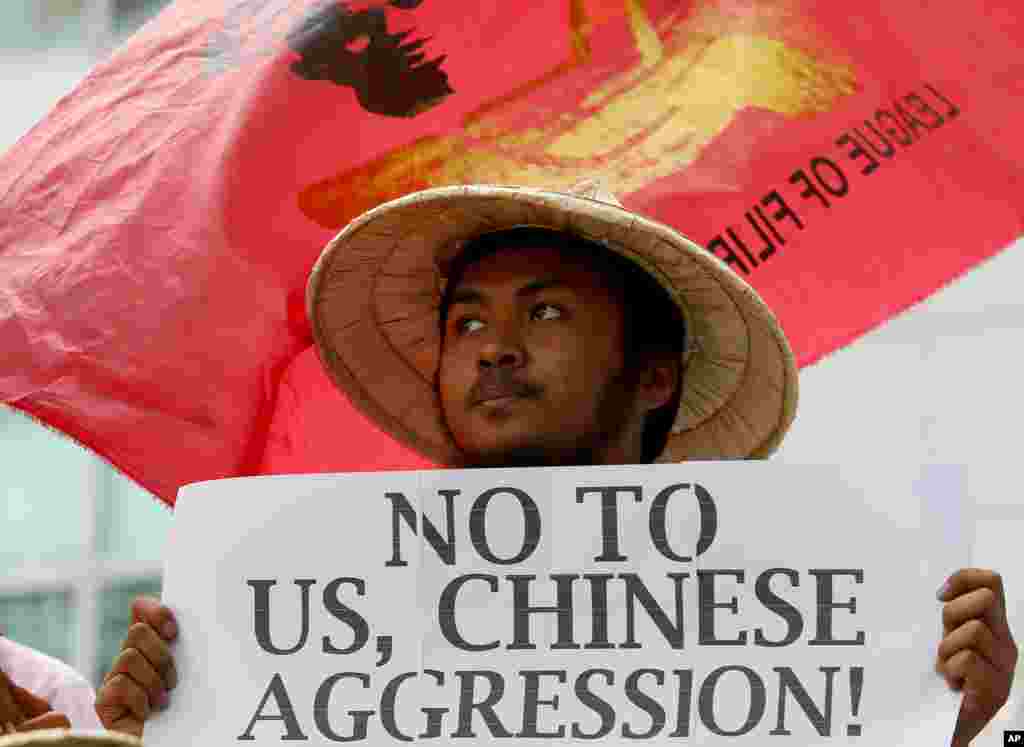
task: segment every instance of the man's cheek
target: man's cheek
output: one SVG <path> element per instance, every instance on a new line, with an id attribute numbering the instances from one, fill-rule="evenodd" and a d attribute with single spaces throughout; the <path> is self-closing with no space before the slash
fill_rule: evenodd
<path id="1" fill-rule="evenodd" d="M 438 393 L 442 410 L 446 416 L 450 415 L 457 410 L 457 406 L 460 399 L 459 393 L 460 389 L 458 378 L 454 377 L 450 370 L 443 369 L 439 372 L 438 379 Z"/>
<path id="2" fill-rule="evenodd" d="M 542 349 L 535 352 L 532 358 L 535 375 L 553 379 L 571 379 L 579 376 L 581 372 L 589 367 L 586 352 L 573 339 L 555 338 Z"/>

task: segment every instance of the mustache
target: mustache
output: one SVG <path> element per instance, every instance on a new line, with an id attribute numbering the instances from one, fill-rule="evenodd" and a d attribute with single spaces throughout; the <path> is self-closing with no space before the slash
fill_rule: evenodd
<path id="1" fill-rule="evenodd" d="M 505 397 L 536 398 L 543 392 L 541 387 L 518 376 L 512 369 L 504 368 L 489 368 L 481 371 L 477 380 L 469 391 L 468 398 L 470 404 L 478 404 L 484 401 Z"/>

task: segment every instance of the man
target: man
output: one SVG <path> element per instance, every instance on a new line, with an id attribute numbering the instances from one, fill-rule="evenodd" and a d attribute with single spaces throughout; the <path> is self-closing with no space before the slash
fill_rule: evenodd
<path id="1" fill-rule="evenodd" d="M 796 366 L 782 331 L 756 293 L 715 258 L 673 230 L 626 211 L 596 185 L 588 184 L 569 194 L 508 187 L 437 188 L 387 203 L 352 222 L 325 250 L 311 276 L 307 294 L 309 316 L 324 367 L 349 398 L 389 433 L 441 464 L 469 467 L 629 463 L 766 456 L 776 448 L 793 417 L 796 399 Z M 1006 701 L 1018 653 L 1007 625 L 1001 580 L 989 570 L 967 569 L 952 575 L 940 591 L 945 636 L 937 649 L 936 667 L 952 686 L 965 692 L 954 745 L 966 745 Z M 107 727 L 139 735 L 152 709 L 164 705 L 177 680 L 169 646 L 177 631 L 172 613 L 153 599 L 139 599 L 133 606 L 134 625 L 98 696 L 97 710 Z"/>

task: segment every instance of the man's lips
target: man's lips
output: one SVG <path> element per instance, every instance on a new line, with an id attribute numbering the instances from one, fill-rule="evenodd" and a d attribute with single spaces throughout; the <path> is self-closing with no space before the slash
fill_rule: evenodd
<path id="1" fill-rule="evenodd" d="M 469 400 L 472 405 L 506 399 L 533 398 L 540 394 L 540 389 L 534 385 L 516 378 L 506 375 L 484 373 L 478 380 L 471 390 Z"/>

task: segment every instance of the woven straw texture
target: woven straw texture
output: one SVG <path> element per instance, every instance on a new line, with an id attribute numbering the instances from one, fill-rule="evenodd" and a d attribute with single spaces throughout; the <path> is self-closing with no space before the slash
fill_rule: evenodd
<path id="1" fill-rule="evenodd" d="M 54 729 L 20 733 L 0 737 L 0 747 L 142 747 L 142 742 L 137 738 L 114 732 L 90 732 L 61 729 Z"/>
<path id="2" fill-rule="evenodd" d="M 666 288 L 682 309 L 688 332 L 688 349 L 683 358 L 683 391 L 674 427 L 659 461 L 763 457 L 775 450 L 794 417 L 797 398 L 797 376 L 794 358 L 777 320 L 753 289 L 715 257 L 670 227 L 626 210 L 594 181 L 565 192 L 483 185 L 439 188 L 418 192 L 379 206 L 353 221 L 326 247 L 311 274 L 307 289 L 307 309 L 320 357 L 332 379 L 360 409 L 395 437 L 440 464 L 459 466 L 461 457 L 445 426 L 434 384 L 440 353 L 438 314 L 445 268 L 466 241 L 482 234 L 519 226 L 537 226 L 570 232 L 594 241 L 640 264 Z"/>

